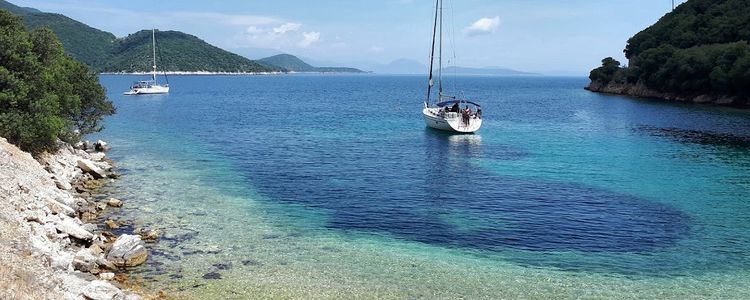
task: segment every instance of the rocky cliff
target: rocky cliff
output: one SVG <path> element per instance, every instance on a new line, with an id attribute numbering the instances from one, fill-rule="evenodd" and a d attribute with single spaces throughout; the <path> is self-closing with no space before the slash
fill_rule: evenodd
<path id="1" fill-rule="evenodd" d="M 750 99 L 737 96 L 700 94 L 702 95 L 686 95 L 664 92 L 660 92 L 649 88 L 641 83 L 634 84 L 609 82 L 609 84 L 602 84 L 596 81 L 591 83 L 584 89 L 594 92 L 642 98 L 654 99 L 686 103 L 708 104 L 746 108 L 750 108 Z"/>

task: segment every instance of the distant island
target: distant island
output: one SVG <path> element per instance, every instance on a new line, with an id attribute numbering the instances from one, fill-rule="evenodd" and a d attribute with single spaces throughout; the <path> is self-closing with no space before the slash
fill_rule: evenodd
<path id="1" fill-rule="evenodd" d="M 143 30 L 118 39 L 114 34 L 97 29 L 60 14 L 42 12 L 36 9 L 16 6 L 4 0 L 0 0 L 0 9 L 4 9 L 21 17 L 25 26 L 30 30 L 46 27 L 52 30 L 65 48 L 65 53 L 89 66 L 92 70 L 102 73 L 134 73 L 149 72 L 151 68 L 151 30 Z M 359 69 L 340 67 L 313 67 L 294 56 L 287 54 L 268 57 L 258 62 L 212 45 L 192 35 L 177 31 L 156 31 L 157 47 L 157 62 L 160 70 L 175 73 L 257 73 L 290 72 L 349 73 L 365 73 Z"/>
<path id="2" fill-rule="evenodd" d="M 750 107 L 750 33 L 748 21 L 750 17 L 750 6 L 746 0 L 690 0 L 663 17 L 655 24 L 630 38 L 624 51 L 629 62 L 627 66 L 622 67 L 620 62 L 610 57 L 603 59 L 601 67 L 592 70 L 590 74 L 591 83 L 586 88 L 590 91 L 683 102 L 706 103 L 746 108 Z"/>
<path id="3" fill-rule="evenodd" d="M 285 71 L 293 72 L 336 73 L 366 73 L 363 71 L 355 68 L 343 67 L 315 67 L 305 62 L 296 56 L 288 54 L 280 54 L 258 60 L 259 63 L 270 68 L 279 68 Z"/>

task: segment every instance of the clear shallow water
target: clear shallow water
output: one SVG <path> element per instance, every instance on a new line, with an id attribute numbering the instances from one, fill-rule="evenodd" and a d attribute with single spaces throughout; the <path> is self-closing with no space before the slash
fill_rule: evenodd
<path id="1" fill-rule="evenodd" d="M 419 112 L 424 78 L 403 76 L 325 76 L 171 77 L 173 93 L 165 96 L 126 97 L 119 94 L 135 76 L 101 76 L 119 113 L 106 121 L 107 129 L 99 135 L 113 144 L 112 155 L 126 174 L 113 187 L 113 193 L 127 202 L 124 218 L 136 220 L 134 226 L 153 226 L 165 232 L 147 265 L 133 270 L 150 284 L 184 297 L 205 298 L 578 298 L 750 298 L 750 180 L 750 113 L 728 109 L 667 104 L 593 94 L 581 89 L 588 82 L 582 78 L 522 78 L 460 77 L 458 85 L 484 104 L 486 117 L 482 130 L 477 135 L 450 135 L 425 129 Z"/>

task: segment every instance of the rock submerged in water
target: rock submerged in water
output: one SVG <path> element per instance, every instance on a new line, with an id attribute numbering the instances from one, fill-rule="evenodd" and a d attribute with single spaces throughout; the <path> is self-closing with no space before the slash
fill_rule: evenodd
<path id="1" fill-rule="evenodd" d="M 114 243 L 107 257 L 107 259 L 116 265 L 122 267 L 130 267 L 139 265 L 145 262 L 148 256 L 148 253 L 139 235 L 128 235 L 126 234 L 119 237 Z"/>
<path id="2" fill-rule="evenodd" d="M 114 198 L 109 198 L 107 201 L 107 205 L 111 206 L 112 207 L 121 207 L 123 206 L 123 202 L 121 200 Z"/>
<path id="3" fill-rule="evenodd" d="M 209 279 L 213 280 L 220 279 L 222 278 L 221 274 L 217 272 L 210 272 L 205 274 L 201 277 L 204 279 Z"/>
<path id="4" fill-rule="evenodd" d="M 156 242 L 159 238 L 159 231 L 155 229 L 139 228 L 138 228 L 133 232 L 136 234 L 140 236 L 144 241 L 148 243 L 152 243 Z"/>
<path id="5" fill-rule="evenodd" d="M 105 225 L 110 229 L 116 229 L 120 227 L 120 225 L 115 221 L 111 219 L 109 219 L 105 221 Z"/>

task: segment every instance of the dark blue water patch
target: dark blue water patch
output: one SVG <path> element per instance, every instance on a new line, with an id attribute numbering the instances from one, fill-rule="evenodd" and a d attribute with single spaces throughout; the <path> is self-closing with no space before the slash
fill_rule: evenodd
<path id="1" fill-rule="evenodd" d="M 277 151 L 263 159 L 267 163 L 247 165 L 244 170 L 252 184 L 275 201 L 288 202 L 323 209 L 331 214 L 328 227 L 332 229 L 387 233 L 398 238 L 442 246 L 488 250 L 519 249 L 537 251 L 624 252 L 647 253 L 672 246 L 689 233 L 689 218 L 671 207 L 640 198 L 576 184 L 512 179 L 496 176 L 473 165 L 471 160 L 497 156 L 508 149 L 482 145 L 481 135 L 448 135 L 426 129 L 409 143 L 385 138 L 379 141 L 378 150 L 369 151 L 363 146 L 351 145 L 351 141 L 318 142 L 318 148 L 300 152 Z"/>
<path id="2" fill-rule="evenodd" d="M 403 199 L 378 199 L 379 206 L 367 206 L 351 199 L 357 199 L 358 195 L 342 195 L 348 205 L 323 206 L 332 210 L 332 217 L 328 226 L 338 229 L 386 232 L 400 238 L 441 246 L 474 248 L 485 250 L 501 250 L 509 248 L 536 251 L 619 252 L 648 253 L 673 246 L 689 233 L 689 217 L 670 207 L 635 197 L 579 185 L 536 181 L 520 181 L 511 179 L 473 174 L 474 178 L 438 180 L 426 192 L 433 195 L 431 199 L 424 199 L 422 204 L 403 205 Z M 460 222 L 470 228 L 465 230 Z M 476 186 L 484 186 L 480 191 Z"/>
<path id="3" fill-rule="evenodd" d="M 636 132 L 640 132 L 659 137 L 667 138 L 678 142 L 695 144 L 707 146 L 721 147 L 733 150 L 750 150 L 750 136 L 739 135 L 730 133 L 719 133 L 701 130 L 695 130 L 676 128 L 665 128 L 650 126 L 639 126 L 634 129 Z"/>

